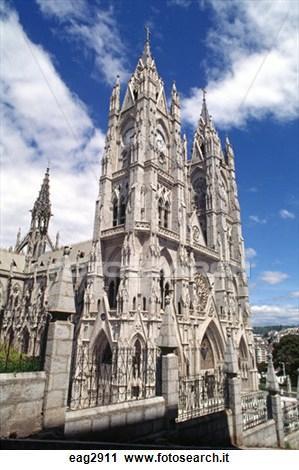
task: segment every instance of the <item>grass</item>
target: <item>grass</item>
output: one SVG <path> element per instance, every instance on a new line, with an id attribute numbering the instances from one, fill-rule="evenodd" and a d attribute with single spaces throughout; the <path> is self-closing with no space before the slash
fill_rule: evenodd
<path id="1" fill-rule="evenodd" d="M 40 361 L 39 357 L 29 357 L 19 352 L 13 348 L 10 348 L 8 358 L 7 355 L 7 348 L 8 346 L 4 344 L 0 344 L 0 373 L 8 373 L 27 372 L 36 371 L 40 370 Z"/>

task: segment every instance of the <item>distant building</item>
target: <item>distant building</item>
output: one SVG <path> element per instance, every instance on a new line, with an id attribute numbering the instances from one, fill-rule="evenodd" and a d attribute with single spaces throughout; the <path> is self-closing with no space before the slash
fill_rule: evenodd
<path id="1" fill-rule="evenodd" d="M 267 363 L 268 359 L 269 348 L 269 344 L 267 340 L 261 336 L 259 335 L 254 335 L 255 355 L 257 364 L 266 363 Z"/>

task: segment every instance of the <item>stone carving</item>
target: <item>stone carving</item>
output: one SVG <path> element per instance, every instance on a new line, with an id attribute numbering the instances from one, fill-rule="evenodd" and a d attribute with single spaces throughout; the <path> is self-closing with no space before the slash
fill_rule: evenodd
<path id="1" fill-rule="evenodd" d="M 197 226 L 193 226 L 192 230 L 193 232 L 193 240 L 194 242 L 198 242 L 200 237 L 200 232 L 198 227 Z"/>
<path id="2" fill-rule="evenodd" d="M 206 279 L 203 274 L 199 273 L 195 276 L 194 282 L 195 281 L 196 294 L 198 299 L 198 303 L 201 310 L 203 311 L 206 307 L 209 295 L 209 288 L 208 283 Z"/>

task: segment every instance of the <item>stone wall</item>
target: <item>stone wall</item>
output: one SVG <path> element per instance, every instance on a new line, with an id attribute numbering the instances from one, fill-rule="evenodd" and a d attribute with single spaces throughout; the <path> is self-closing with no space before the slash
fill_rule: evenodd
<path id="1" fill-rule="evenodd" d="M 299 451 L 299 428 L 298 430 L 293 432 L 289 434 L 285 437 L 285 447 L 287 448 L 294 449 L 298 449 Z"/>
<path id="2" fill-rule="evenodd" d="M 91 434 L 101 435 L 102 432 L 105 438 L 111 434 L 116 439 L 119 429 L 124 437 L 124 441 L 128 441 L 133 429 L 136 436 L 157 431 L 163 428 L 163 421 L 166 407 L 164 398 L 160 397 L 146 399 L 92 408 L 66 412 L 65 423 L 65 435 L 68 437 L 76 436 L 85 437 Z"/>
<path id="3" fill-rule="evenodd" d="M 46 378 L 45 372 L 31 372 L 29 373 L 12 373 L 0 374 L 0 437 L 10 437 L 8 436 L 25 437 L 42 429 L 42 415 L 43 401 Z"/>
<path id="4" fill-rule="evenodd" d="M 174 444 L 198 446 L 202 447 L 207 446 L 211 448 L 219 446 L 231 446 L 233 441 L 233 434 L 232 415 L 229 410 L 222 411 L 196 418 L 191 420 L 178 423 L 175 431 L 172 435 L 172 440 Z"/>
<path id="5" fill-rule="evenodd" d="M 278 446 L 277 437 L 277 433 L 275 421 L 272 419 L 253 428 L 248 430 L 243 433 L 243 442 L 246 447 L 277 448 Z"/>

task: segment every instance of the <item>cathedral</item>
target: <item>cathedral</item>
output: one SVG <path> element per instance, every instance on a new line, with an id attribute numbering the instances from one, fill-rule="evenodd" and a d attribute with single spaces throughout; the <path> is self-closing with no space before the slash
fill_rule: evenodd
<path id="1" fill-rule="evenodd" d="M 240 214 L 233 147 L 227 137 L 223 146 L 209 114 L 204 91 L 201 113 L 188 158 L 187 140 L 181 131 L 180 100 L 176 85 L 172 86 L 170 107 L 166 99 L 163 82 L 158 73 L 147 36 L 143 52 L 129 81 L 122 102 L 120 98 L 120 84 L 117 80 L 111 94 L 105 147 L 102 158 L 98 197 L 95 206 L 94 230 L 89 241 L 61 247 L 57 236 L 55 243 L 49 237 L 49 225 L 52 213 L 50 198 L 50 173 L 47 169 L 37 198 L 33 206 L 29 231 L 22 239 L 19 232 L 14 249 L 1 250 L 0 279 L 0 324 L 1 342 L 9 341 L 13 348 L 29 356 L 40 356 L 48 322 L 57 319 L 68 320 L 74 324 L 75 332 L 72 362 L 72 384 L 70 398 L 74 408 L 101 403 L 155 395 L 157 391 L 157 350 L 164 345 L 163 336 L 167 330 L 178 358 L 180 377 L 207 376 L 219 379 L 222 374 L 227 337 L 231 337 L 238 355 L 238 366 L 243 390 L 257 390 L 257 379 Z"/>

